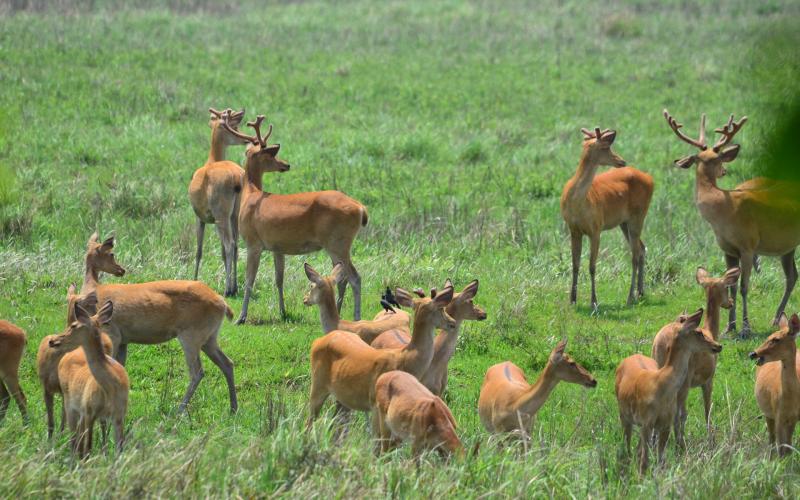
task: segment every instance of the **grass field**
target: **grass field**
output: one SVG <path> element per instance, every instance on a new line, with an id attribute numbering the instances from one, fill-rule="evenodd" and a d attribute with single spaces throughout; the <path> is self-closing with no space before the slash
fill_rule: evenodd
<path id="1" fill-rule="evenodd" d="M 706 436 L 699 392 L 691 392 L 687 453 L 680 455 L 670 445 L 666 468 L 640 476 L 620 458 L 621 435 L 613 389 L 614 368 L 627 354 L 650 351 L 652 336 L 681 311 L 705 305 L 693 273 L 701 264 L 718 276 L 725 270 L 722 254 L 693 203 L 694 172 L 672 168 L 671 161 L 690 152 L 669 130 L 659 112 L 666 107 L 693 132 L 702 111 L 716 128 L 731 112 L 751 118 L 737 138 L 743 150 L 720 184 L 730 187 L 763 171 L 770 137 L 797 88 L 800 6 L 794 1 L 462 2 L 225 2 L 165 0 L 157 6 L 101 0 L 47 5 L 34 1 L 22 12 L 0 9 L 0 316 L 25 328 L 30 338 L 21 374 L 34 422 L 25 428 L 13 405 L 0 429 L 0 497 L 239 496 L 567 497 L 797 497 L 800 493 L 800 461 L 767 459 L 766 430 L 753 396 L 754 365 L 745 355 L 766 336 L 784 285 L 779 261 L 767 258 L 751 283 L 752 340 L 725 339 L 715 384 L 712 439 Z M 371 222 L 356 240 L 353 259 L 362 274 L 365 318 L 375 313 L 384 286 L 438 286 L 449 276 L 459 289 L 473 278 L 481 279 L 477 301 L 490 315 L 486 322 L 464 324 L 446 396 L 467 447 L 482 443 L 477 455 L 447 464 L 429 455 L 417 469 L 407 448 L 374 457 L 362 416 L 341 445 L 332 438 L 330 410 L 312 433 L 304 433 L 309 381 L 308 348 L 321 333 L 317 311 L 301 305 L 307 285 L 302 262 L 327 271 L 331 265 L 323 253 L 287 259 L 287 321 L 279 319 L 270 257 L 263 258 L 247 326 L 223 325 L 220 344 L 235 363 L 241 412 L 229 417 L 224 377 L 204 358 L 206 375 L 185 418 L 173 414 L 188 381 L 179 344 L 130 347 L 127 366 L 131 381 L 128 447 L 120 458 L 99 453 L 83 463 L 70 456 L 65 436 L 48 443 L 34 357 L 41 338 L 64 328 L 66 287 L 82 279 L 85 242 L 94 230 L 117 233 L 116 257 L 129 273 L 117 282 L 191 278 L 194 255 L 194 216 L 185 193 L 190 177 L 208 155 L 208 107 L 246 107 L 249 118 L 266 113 L 291 172 L 264 176 L 265 189 L 281 193 L 337 188 L 366 204 Z M 581 146 L 580 127 L 615 127 L 617 153 L 655 178 L 656 190 L 643 236 L 648 248 L 645 301 L 625 307 L 631 260 L 618 230 L 604 234 L 598 268 L 599 314 L 589 308 L 588 262 L 583 260 L 578 306 L 568 306 L 569 239 L 558 208 L 561 186 L 574 172 Z M 509 358 L 535 379 L 556 341 L 567 336 L 569 352 L 599 379 L 596 391 L 562 384 L 539 413 L 529 447 L 502 447 L 483 430 L 477 415 L 477 397 L 485 369 Z M 216 232 L 209 228 L 201 279 L 221 293 L 224 275 Z M 242 295 L 228 301 L 238 315 Z M 800 310 L 796 293 L 786 311 Z M 241 149 L 228 155 L 241 163 Z M 351 317 L 350 294 L 343 310 Z"/>

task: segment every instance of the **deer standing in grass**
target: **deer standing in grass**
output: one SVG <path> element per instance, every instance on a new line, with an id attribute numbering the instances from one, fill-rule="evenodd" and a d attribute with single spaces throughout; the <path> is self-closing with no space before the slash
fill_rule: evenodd
<path id="1" fill-rule="evenodd" d="M 564 185 L 560 203 L 562 215 L 569 229 L 571 237 L 572 271 L 572 284 L 570 294 L 570 303 L 575 304 L 577 300 L 577 289 L 583 236 L 588 236 L 590 241 L 589 269 L 591 280 L 591 306 L 597 309 L 597 299 L 595 285 L 595 275 L 601 232 L 619 226 L 631 249 L 632 261 L 632 273 L 627 305 L 633 304 L 636 294 L 640 297 L 644 295 L 645 245 L 640 239 L 654 187 L 652 176 L 632 167 L 627 167 L 624 159 L 611 149 L 617 131 L 597 129 L 593 132 L 581 128 L 584 135 L 583 149 L 576 174 Z M 608 165 L 616 168 L 600 174 L 596 174 L 598 167 Z"/>
<path id="2" fill-rule="evenodd" d="M 122 277 L 126 272 L 116 261 L 113 251 L 115 239 L 111 237 L 100 243 L 95 232 L 89 240 L 85 260 L 86 272 L 81 292 L 83 296 L 95 291 L 99 302 L 114 301 L 115 313 L 109 325 L 103 329 L 113 341 L 116 360 L 125 365 L 128 344 L 158 344 L 177 338 L 183 350 L 191 379 L 178 411 L 184 411 L 204 375 L 199 355 L 201 349 L 224 374 L 228 386 L 231 412 L 236 412 L 238 408 L 232 361 L 223 353 L 218 344 L 218 336 L 224 316 L 232 320 L 233 312 L 222 297 L 201 282 L 173 280 L 148 282 L 137 284 L 99 284 L 99 272 L 106 272 Z"/>
<path id="3" fill-rule="evenodd" d="M 448 379 L 448 364 L 455 352 L 459 330 L 462 322 L 466 320 L 484 321 L 487 317 L 486 312 L 480 307 L 475 304 L 473 300 L 477 293 L 479 284 L 478 280 L 473 280 L 459 293 L 455 294 L 445 310 L 456 322 L 455 331 L 440 330 L 434 340 L 434 356 L 428 369 L 420 379 L 423 385 L 435 395 L 441 396 L 446 388 Z M 411 339 L 410 335 L 401 329 L 393 329 L 382 333 L 372 341 L 371 346 L 378 349 L 394 349 L 401 348 L 408 344 Z M 445 283 L 445 288 L 452 287 L 452 282 L 448 279 Z M 432 298 L 437 294 L 432 290 Z"/>
<path id="4" fill-rule="evenodd" d="M 685 447 L 684 427 L 688 414 L 686 405 L 689 389 L 701 386 L 703 397 L 707 430 L 710 433 L 711 425 L 710 418 L 711 400 L 717 357 L 715 353 L 697 352 L 690 358 L 685 383 L 678 392 L 674 428 L 676 441 L 679 447 Z M 730 309 L 732 302 L 728 292 L 729 287 L 735 285 L 740 273 L 738 268 L 729 269 L 722 278 L 714 278 L 701 266 L 696 273 L 696 279 L 699 285 L 704 288 L 706 296 L 706 316 L 702 329 L 705 334 L 718 341 L 721 333 L 720 322 L 720 308 Z M 652 350 L 652 356 L 660 367 L 666 365 L 670 347 L 682 326 L 681 320 L 668 324 L 659 331 L 654 340 Z"/>
<path id="5" fill-rule="evenodd" d="M 412 440 L 412 454 L 417 458 L 424 449 L 435 450 L 445 457 L 452 454 L 464 457 L 464 448 L 455 431 L 456 423 L 451 412 L 445 403 L 431 392 L 414 376 L 404 371 L 394 370 L 382 374 L 376 381 L 374 412 L 378 425 L 378 432 L 380 439 L 380 452 L 386 452 L 399 441 Z"/>
<path id="6" fill-rule="evenodd" d="M 30 422 L 27 410 L 27 401 L 19 383 L 19 369 L 27 341 L 25 332 L 14 324 L 4 320 L 0 320 L 0 423 L 4 419 L 12 396 L 13 396 L 25 423 Z"/>
<path id="7" fill-rule="evenodd" d="M 533 385 L 529 384 L 523 371 L 513 363 L 508 361 L 494 365 L 487 370 L 481 389 L 478 404 L 478 409 L 481 421 L 487 431 L 495 433 L 518 432 L 524 437 L 528 436 L 535 416 L 560 381 L 570 382 L 592 388 L 597 387 L 597 381 L 587 370 L 564 353 L 567 344 L 566 340 L 562 340 L 551 353 L 542 373 Z"/>
<path id="8" fill-rule="evenodd" d="M 774 318 L 773 324 L 777 324 L 798 278 L 798 274 L 794 257 L 796 248 L 800 242 L 800 203 L 797 199 L 798 184 L 761 178 L 752 179 L 731 190 L 720 189 L 716 180 L 727 172 L 723 165 L 736 159 L 740 149 L 739 144 L 729 144 L 746 122 L 747 116 L 735 122 L 732 114 L 726 125 L 714 130 L 722 136 L 712 147 L 707 146 L 705 135 L 705 114 L 701 116 L 699 138 L 694 140 L 681 131 L 682 126 L 665 109 L 663 113 L 670 127 L 679 139 L 699 149 L 699 153 L 687 156 L 675 161 L 675 165 L 686 170 L 696 164 L 695 203 L 701 215 L 713 229 L 718 244 L 724 253 L 728 268 L 741 267 L 742 325 L 740 336 L 747 336 L 751 331 L 748 315 L 747 297 L 750 277 L 756 255 L 780 256 L 785 276 L 785 291 Z M 732 291 L 734 302 L 729 314 L 728 331 L 736 331 L 736 316 L 735 303 L 737 288 L 734 284 Z"/>
<path id="9" fill-rule="evenodd" d="M 723 346 L 698 328 L 704 309 L 700 309 L 686 318 L 679 331 L 670 344 L 666 363 L 660 368 L 654 359 L 638 354 L 627 357 L 621 362 L 616 371 L 615 389 L 624 436 L 626 451 L 629 455 L 633 425 L 640 426 L 639 456 L 639 469 L 642 474 L 648 468 L 649 450 L 653 439 L 657 438 L 658 463 L 663 464 L 665 449 L 675 417 L 677 405 L 677 395 L 685 382 L 690 359 L 694 353 L 720 353 Z"/>
<path id="10" fill-rule="evenodd" d="M 755 394 L 758 405 L 764 415 L 767 424 L 771 457 L 777 451 L 781 458 L 791 452 L 793 432 L 800 417 L 800 366 L 796 344 L 797 335 L 800 330 L 800 319 L 797 314 L 793 314 L 790 320 L 782 313 L 778 325 L 780 330 L 774 333 L 758 348 L 750 354 L 750 358 L 756 360 L 758 365 L 756 373 Z"/>
<path id="11" fill-rule="evenodd" d="M 307 424 L 309 428 L 318 416 L 327 397 L 332 394 L 340 404 L 351 410 L 370 411 L 373 407 L 375 399 L 375 382 L 381 374 L 394 370 L 406 371 L 419 379 L 428 368 L 433 357 L 433 333 L 436 328 L 455 329 L 455 321 L 443 310 L 452 299 L 454 289 L 446 288 L 434 298 L 413 298 L 405 290 L 397 288 L 396 297 L 400 305 L 414 308 L 414 323 L 411 343 L 402 349 L 380 350 L 372 348 L 354 333 L 335 330 L 314 341 L 311 348 L 311 375 L 310 414 Z M 373 430 L 377 433 L 378 427 L 373 413 Z"/>
<path id="12" fill-rule="evenodd" d="M 223 120 L 223 126 L 232 134 L 251 143 L 246 152 L 246 175 L 239 215 L 239 228 L 247 246 L 246 285 L 242 308 L 237 324 L 245 323 L 261 255 L 265 250 L 273 253 L 280 312 L 285 317 L 283 286 L 285 255 L 301 255 L 324 249 L 334 263 L 342 262 L 348 280 L 339 283 L 337 307 L 340 312 L 347 282 L 352 286 L 354 301 L 354 320 L 361 320 L 361 279 L 352 262 L 350 254 L 352 243 L 361 228 L 367 224 L 368 218 L 366 209 L 362 204 L 338 191 L 325 191 L 298 193 L 286 195 L 263 192 L 262 177 L 265 172 L 284 172 L 289 170 L 289 164 L 277 157 L 281 145 L 268 145 L 267 141 L 272 131 L 272 124 L 263 137 L 260 128 L 265 116 L 259 115 L 256 121 L 247 123 L 255 130 L 255 136 L 250 136 L 233 129 Z"/>
<path id="13" fill-rule="evenodd" d="M 343 263 L 337 263 L 329 276 L 323 277 L 306 262 L 303 267 L 311 285 L 303 300 L 304 305 L 308 306 L 317 305 L 319 309 L 323 333 L 326 334 L 335 330 L 341 330 L 355 333 L 365 342 L 369 344 L 381 333 L 394 328 L 402 327 L 407 328 L 409 323 L 409 315 L 390 314 L 379 320 L 372 320 L 349 321 L 340 318 L 336 304 L 335 287 L 347 278 Z"/>
<path id="14" fill-rule="evenodd" d="M 205 164 L 194 172 L 188 190 L 190 201 L 197 218 L 197 248 L 193 280 L 197 280 L 203 249 L 205 224 L 215 224 L 222 244 L 222 256 L 226 274 L 225 296 L 235 296 L 237 291 L 238 231 L 238 212 L 244 176 L 244 170 L 234 162 L 225 160 L 226 147 L 233 145 L 244 145 L 248 143 L 230 132 L 220 124 L 224 113 L 209 107 L 211 115 L 209 125 L 212 131 L 209 155 Z M 236 131 L 244 115 L 244 110 L 233 112 L 228 108 L 230 127 Z"/>
<path id="15" fill-rule="evenodd" d="M 91 452 L 94 422 L 98 420 L 106 420 L 111 422 L 114 428 L 117 453 L 121 452 L 124 444 L 124 421 L 127 411 L 129 384 L 127 372 L 121 364 L 106 354 L 103 345 L 100 328 L 110 323 L 113 313 L 113 303 L 107 300 L 94 317 L 77 302 L 74 307 L 75 321 L 71 322 L 64 334 L 50 341 L 53 346 L 58 344 L 64 349 L 73 349 L 59 361 L 58 374 L 68 426 L 73 433 L 72 446 L 75 453 L 85 457 Z M 71 358 L 81 358 L 76 362 Z M 75 350 L 80 346 L 83 350 Z"/>

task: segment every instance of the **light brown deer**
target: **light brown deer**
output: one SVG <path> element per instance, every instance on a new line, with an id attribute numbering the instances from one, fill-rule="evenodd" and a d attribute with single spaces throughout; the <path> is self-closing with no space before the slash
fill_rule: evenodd
<path id="1" fill-rule="evenodd" d="M 225 377 L 228 386 L 231 412 L 236 412 L 238 408 L 232 361 L 221 350 L 217 341 L 223 318 L 233 319 L 233 312 L 222 297 L 201 282 L 172 280 L 132 284 L 100 284 L 98 276 L 101 271 L 122 277 L 126 271 L 117 263 L 113 251 L 115 238 L 111 237 L 99 244 L 96 232 L 89 239 L 85 261 L 86 271 L 81 294 L 86 295 L 94 291 L 101 303 L 112 299 L 115 309 L 114 318 L 104 330 L 112 340 L 116 359 L 125 365 L 128 344 L 158 344 L 177 338 L 183 350 L 191 379 L 178 411 L 184 411 L 204 374 L 199 355 L 201 349 L 217 365 Z"/>
<path id="2" fill-rule="evenodd" d="M 29 422 L 26 399 L 19 382 L 19 367 L 24 353 L 27 340 L 24 330 L 5 320 L 0 320 L 0 423 L 4 419 L 12 396 L 13 396 L 25 423 Z"/>
<path id="3" fill-rule="evenodd" d="M 645 245 L 640 239 L 654 187 L 652 176 L 632 167 L 627 167 L 624 159 L 611 149 L 617 131 L 596 128 L 593 133 L 586 129 L 580 129 L 584 135 L 583 149 L 576 173 L 564 186 L 560 202 L 562 215 L 569 229 L 571 237 L 572 271 L 572 284 L 570 294 L 570 303 L 575 304 L 577 300 L 577 289 L 583 236 L 588 236 L 590 241 L 589 269 L 591 280 L 591 306 L 596 309 L 597 303 L 595 284 L 595 273 L 601 232 L 619 226 L 631 249 L 632 261 L 632 273 L 627 305 L 633 304 L 636 294 L 640 297 L 644 295 Z M 598 168 L 605 165 L 616 167 L 611 170 L 600 174 L 596 173 Z"/>
<path id="4" fill-rule="evenodd" d="M 676 441 L 679 447 L 685 447 L 684 427 L 688 415 L 686 402 L 690 388 L 701 387 L 703 396 L 707 431 L 710 432 L 710 423 L 711 400 L 717 358 L 716 354 L 701 352 L 693 355 L 690 359 L 685 382 L 678 393 L 674 428 Z M 719 341 L 721 331 L 720 324 L 720 308 L 728 309 L 733 305 L 727 289 L 736 284 L 740 274 L 739 268 L 729 269 L 722 278 L 714 278 L 701 266 L 696 273 L 696 281 L 704 289 L 706 296 L 706 316 L 702 331 L 716 341 Z M 653 341 L 652 356 L 660 368 L 666 364 L 669 348 L 685 320 L 685 316 L 681 320 L 670 323 L 660 330 Z"/>
<path id="5" fill-rule="evenodd" d="M 253 137 L 233 129 L 223 122 L 228 131 L 240 138 L 252 142 L 246 153 L 246 178 L 243 190 L 239 218 L 239 228 L 247 246 L 246 285 L 242 308 L 237 324 L 245 323 L 248 312 L 248 307 L 261 256 L 265 250 L 273 253 L 280 312 L 285 317 L 283 282 L 285 255 L 301 255 L 325 249 L 333 263 L 342 262 L 348 279 L 339 283 L 337 307 L 340 311 L 348 281 L 352 287 L 354 300 L 354 320 L 361 320 L 361 279 L 351 260 L 350 252 L 353 240 L 368 220 L 366 208 L 362 204 L 338 191 L 325 191 L 298 193 L 286 195 L 263 192 L 262 177 L 265 172 L 284 172 L 290 169 L 289 164 L 277 157 L 281 145 L 266 145 L 272 130 L 271 124 L 263 137 L 259 131 L 265 116 L 259 115 L 256 121 L 247 123 L 256 131 Z"/>
<path id="6" fill-rule="evenodd" d="M 209 155 L 205 164 L 194 172 L 188 190 L 190 201 L 197 218 L 197 248 L 194 273 L 194 281 L 198 278 L 199 267 L 202 258 L 205 224 L 215 224 L 222 244 L 222 257 L 226 274 L 225 296 L 235 296 L 237 291 L 238 231 L 238 213 L 244 175 L 244 170 L 234 162 L 225 160 L 226 147 L 233 145 L 244 145 L 248 143 L 221 126 L 222 112 L 209 108 L 210 113 L 211 141 Z M 230 127 L 236 131 L 244 116 L 245 110 L 233 112 L 228 108 Z"/>
<path id="7" fill-rule="evenodd" d="M 382 374 L 376 381 L 375 394 L 375 405 L 373 411 L 376 415 L 381 452 L 386 452 L 398 442 L 412 440 L 412 454 L 417 458 L 423 450 L 435 450 L 445 457 L 453 454 L 464 457 L 464 448 L 455 431 L 456 423 L 447 405 L 438 397 L 433 394 L 412 375 L 404 371 L 394 370 Z"/>
<path id="8" fill-rule="evenodd" d="M 621 362 L 616 371 L 615 389 L 624 436 L 626 453 L 630 455 L 630 445 L 633 426 L 637 424 L 640 428 L 639 455 L 639 469 L 642 473 L 648 468 L 650 443 L 656 436 L 658 460 L 661 465 L 664 461 L 664 450 L 669 438 L 671 427 L 674 423 L 677 404 L 677 394 L 685 382 L 690 358 L 697 352 L 720 353 L 723 346 L 698 328 L 704 309 L 700 309 L 688 316 L 670 346 L 667 360 L 664 366 L 660 368 L 654 359 L 638 354 L 627 357 Z"/>
<path id="9" fill-rule="evenodd" d="M 779 331 L 774 333 L 758 348 L 750 354 L 750 358 L 756 360 L 758 365 L 756 373 L 755 394 L 757 402 L 765 417 L 768 430 L 770 454 L 773 455 L 777 446 L 778 455 L 783 457 L 792 451 L 792 440 L 794 429 L 800 417 L 800 366 L 796 345 L 797 334 L 800 330 L 800 319 L 797 314 L 793 314 L 790 321 L 783 313 L 779 319 Z"/>
<path id="10" fill-rule="evenodd" d="M 375 321 L 364 320 L 352 321 L 341 319 L 336 305 L 335 288 L 339 283 L 346 279 L 345 269 L 342 263 L 337 263 L 329 276 L 323 277 L 306 262 L 304 268 L 307 277 L 311 284 L 302 302 L 307 306 L 318 305 L 323 333 L 326 334 L 335 330 L 341 330 L 355 333 L 369 345 L 379 334 L 393 328 L 408 327 L 409 315 L 392 314 L 388 315 L 383 319 Z"/>
<path id="11" fill-rule="evenodd" d="M 64 349 L 72 349 L 60 360 L 58 374 L 68 426 L 73 434 L 72 441 L 73 452 L 85 457 L 91 452 L 94 422 L 98 420 L 106 420 L 111 422 L 114 428 L 116 446 L 118 453 L 122 451 L 124 443 L 124 421 L 127 411 L 129 384 L 127 372 L 123 366 L 105 353 L 102 342 L 100 328 L 110 323 L 113 315 L 113 303 L 107 300 L 93 317 L 78 303 L 74 304 L 75 321 L 70 324 L 64 334 L 51 341 L 54 347 L 57 343 Z M 71 358 L 81 358 L 76 362 Z M 74 350 L 80 346 L 83 350 Z"/>
<path id="12" fill-rule="evenodd" d="M 456 329 L 452 332 L 440 330 L 434 340 L 434 356 L 428 369 L 420 380 L 427 389 L 437 396 L 441 396 L 446 388 L 448 379 L 448 365 L 455 351 L 461 323 L 466 320 L 484 321 L 487 317 L 486 312 L 472 301 L 478 292 L 479 280 L 473 280 L 459 293 L 455 294 L 445 310 L 456 322 Z M 410 342 L 411 336 L 401 329 L 393 329 L 382 333 L 372 341 L 371 346 L 378 349 L 392 348 L 390 349 L 402 348 Z M 445 283 L 445 287 L 452 287 L 452 282 L 448 279 Z M 435 297 L 436 291 L 432 290 L 432 297 Z"/>
<path id="13" fill-rule="evenodd" d="M 455 329 L 455 321 L 443 310 L 453 297 L 453 289 L 448 287 L 434 298 L 413 298 L 405 290 L 398 288 L 395 297 L 402 306 L 414 307 L 414 324 L 411 342 L 404 349 L 390 350 L 376 350 L 365 343 L 356 334 L 335 330 L 314 341 L 311 348 L 311 373 L 310 414 L 307 427 L 318 417 L 323 404 L 329 395 L 333 394 L 337 401 L 350 410 L 371 411 L 375 400 L 375 382 L 381 374 L 394 370 L 406 371 L 419 378 L 427 369 L 433 357 L 433 333 L 436 328 Z M 373 431 L 378 429 L 375 415 L 373 415 Z"/>
<path id="14" fill-rule="evenodd" d="M 751 331 L 748 315 L 747 297 L 750 277 L 756 255 L 780 256 L 786 279 L 784 294 L 776 312 L 773 324 L 777 324 L 797 280 L 798 274 L 794 258 L 796 248 L 800 242 L 800 203 L 797 199 L 798 185 L 790 182 L 761 179 L 748 181 L 731 190 L 720 189 L 717 185 L 717 179 L 727 173 L 723 165 L 736 159 L 741 146 L 730 143 L 746 122 L 747 116 L 735 122 L 732 114 L 726 125 L 714 131 L 722 136 L 712 147 L 707 146 L 705 135 L 705 115 L 701 116 L 699 138 L 694 140 L 679 130 L 683 127 L 665 109 L 663 113 L 670 127 L 681 140 L 699 149 L 699 153 L 676 160 L 675 165 L 686 170 L 696 164 L 695 203 L 701 215 L 713 229 L 717 242 L 724 253 L 728 268 L 741 267 L 742 325 L 740 336 L 747 336 Z M 736 331 L 736 317 L 735 302 L 737 289 L 735 285 L 732 289 L 734 304 L 729 313 L 728 331 Z"/>
<path id="15" fill-rule="evenodd" d="M 513 363 L 508 361 L 494 365 L 487 370 L 481 389 L 478 404 L 478 409 L 481 421 L 487 431 L 494 433 L 518 432 L 524 437 L 528 437 L 535 416 L 546 401 L 557 384 L 562 381 L 579 384 L 589 388 L 597 387 L 597 381 L 587 370 L 564 353 L 567 344 L 567 340 L 562 340 L 551 353 L 542 373 L 533 385 L 529 384 L 523 371 Z"/>

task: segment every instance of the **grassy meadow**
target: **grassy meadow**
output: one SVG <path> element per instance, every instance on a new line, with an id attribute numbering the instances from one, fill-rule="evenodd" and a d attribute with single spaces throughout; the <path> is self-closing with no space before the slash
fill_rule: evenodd
<path id="1" fill-rule="evenodd" d="M 20 12 L 0 6 L 0 316 L 27 330 L 29 340 L 20 375 L 33 421 L 25 428 L 13 402 L 0 431 L 0 497 L 357 497 L 797 497 L 800 493 L 800 459 L 768 460 L 765 426 L 753 396 L 755 366 L 745 355 L 764 339 L 783 289 L 783 273 L 777 259 L 765 258 L 751 282 L 750 316 L 755 335 L 747 342 L 724 338 L 713 398 L 714 435 L 706 436 L 699 390 L 691 392 L 686 454 L 669 447 L 667 466 L 641 476 L 620 457 L 622 436 L 613 389 L 615 367 L 624 356 L 649 350 L 654 333 L 683 310 L 704 306 L 704 294 L 693 278 L 698 265 L 719 277 L 725 269 L 722 253 L 694 205 L 694 172 L 672 168 L 672 161 L 692 151 L 671 133 L 660 113 L 665 106 L 694 134 L 701 112 L 709 114 L 709 132 L 734 113 L 751 117 L 737 139 L 743 150 L 720 183 L 727 188 L 765 171 L 769 140 L 797 90 L 800 7 L 796 1 L 514 1 L 302 2 L 82 1 L 31 2 Z M 321 332 L 317 310 L 301 304 L 308 283 L 301 266 L 306 260 L 323 273 L 331 268 L 324 253 L 287 258 L 287 320 L 279 318 L 271 258 L 264 254 L 246 326 L 224 323 L 219 344 L 235 364 L 240 412 L 230 417 L 224 377 L 204 356 L 205 376 L 185 417 L 173 413 L 189 381 L 178 342 L 152 346 L 131 345 L 126 366 L 131 380 L 127 450 L 120 456 L 97 453 L 83 463 L 70 455 L 65 434 L 48 443 L 34 357 L 40 339 L 64 328 L 66 287 L 82 280 L 85 243 L 92 231 L 117 234 L 116 258 L 128 271 L 124 278 L 104 277 L 105 282 L 133 283 L 159 279 L 191 279 L 194 261 L 195 220 L 186 192 L 191 175 L 206 159 L 209 143 L 208 106 L 246 108 L 248 120 L 265 113 L 291 171 L 264 175 L 265 190 L 282 193 L 336 188 L 366 204 L 371 220 L 355 241 L 353 259 L 362 276 L 365 318 L 378 311 L 381 290 L 387 286 L 439 286 L 449 276 L 459 289 L 476 277 L 488 321 L 463 325 L 446 396 L 466 446 L 479 451 L 465 460 L 446 463 L 429 454 L 417 468 L 407 447 L 376 458 L 361 415 L 341 444 L 333 438 L 331 405 L 312 433 L 304 432 L 309 382 L 308 346 Z M 568 305 L 570 268 L 569 237 L 559 211 L 560 190 L 577 165 L 584 126 L 617 129 L 616 152 L 655 178 L 656 189 L 642 239 L 647 243 L 646 299 L 626 308 L 631 258 L 619 230 L 604 233 L 598 267 L 599 313 L 589 308 L 588 241 L 585 245 L 577 307 Z M 502 446 L 480 426 L 476 400 L 487 367 L 511 359 L 535 379 L 559 338 L 569 338 L 568 352 L 597 376 L 597 390 L 560 384 L 540 412 L 528 446 Z M 224 279 L 217 232 L 208 226 L 201 279 L 221 293 Z M 245 251 L 241 242 L 239 282 L 243 289 Z M 229 158 L 242 163 L 242 148 L 231 148 Z M 239 314 L 242 294 L 227 301 Z M 796 292 L 786 312 L 800 310 Z M 353 317 L 348 292 L 344 317 Z"/>

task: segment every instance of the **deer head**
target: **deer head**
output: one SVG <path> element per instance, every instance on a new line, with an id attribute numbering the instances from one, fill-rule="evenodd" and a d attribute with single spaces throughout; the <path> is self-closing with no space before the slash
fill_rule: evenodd
<path id="1" fill-rule="evenodd" d="M 567 344 L 567 339 L 560 341 L 551 353 L 549 357 L 549 365 L 554 374 L 556 379 L 567 382 L 582 385 L 588 388 L 593 388 L 597 386 L 597 382 L 590 372 L 565 353 L 565 349 Z"/>
<path id="2" fill-rule="evenodd" d="M 49 346 L 54 348 L 58 347 L 65 350 L 72 350 L 82 345 L 86 338 L 92 335 L 100 336 L 100 328 L 106 325 L 110 324 L 113 311 L 113 303 L 107 300 L 96 314 L 92 315 L 78 302 L 74 305 L 75 319 L 68 325 L 67 329 L 63 334 L 56 336 L 49 341 Z M 93 300 L 95 304 L 97 301 L 96 295 Z M 95 294 L 92 291 L 87 297 Z"/>
<path id="3" fill-rule="evenodd" d="M 322 276 L 307 263 L 304 264 L 304 269 L 307 277 L 311 284 L 309 290 L 305 295 L 303 301 L 304 305 L 309 306 L 321 303 L 324 297 L 334 297 L 334 293 L 337 285 L 346 279 L 346 275 L 343 264 L 339 262 L 333 268 L 330 275 L 326 277 Z"/>
<path id="4" fill-rule="evenodd" d="M 273 125 L 269 125 L 266 135 L 262 136 L 261 131 L 261 126 L 265 118 L 264 115 L 258 115 L 256 120 L 247 122 L 248 126 L 254 129 L 256 135 L 250 136 L 235 129 L 230 125 L 231 114 L 227 110 L 223 114 L 222 127 L 231 134 L 251 144 L 246 150 L 247 164 L 258 169 L 258 173 L 271 172 L 284 172 L 290 170 L 290 165 L 286 162 L 277 158 L 278 153 L 280 149 L 280 144 L 268 145 L 267 141 L 273 131 Z"/>
<path id="5" fill-rule="evenodd" d="M 461 292 L 454 294 L 452 300 L 446 309 L 447 313 L 457 321 L 468 320 L 475 320 L 482 321 L 486 319 L 487 315 L 484 309 L 474 303 L 473 299 L 478 292 L 479 283 L 477 279 L 470 282 Z M 448 279 L 445 283 L 445 288 L 452 287 L 452 282 Z"/>
<path id="6" fill-rule="evenodd" d="M 249 141 L 231 133 L 227 129 L 222 126 L 223 117 L 226 113 L 229 116 L 228 121 L 228 125 L 233 129 L 237 131 L 245 114 L 245 110 L 233 111 L 229 108 L 223 111 L 219 111 L 213 108 L 209 108 L 210 116 L 209 126 L 212 130 L 213 140 L 216 140 L 228 146 L 249 144 Z"/>
<path id="7" fill-rule="evenodd" d="M 722 164 L 732 162 L 737 156 L 741 147 L 737 144 L 729 144 L 733 138 L 741 129 L 747 120 L 746 116 L 735 122 L 732 114 L 725 126 L 715 129 L 715 132 L 722 136 L 712 147 L 708 147 L 705 136 L 705 129 L 706 115 L 702 113 L 700 123 L 698 139 L 690 138 L 680 130 L 684 126 L 679 123 L 664 109 L 663 114 L 670 127 L 679 139 L 699 149 L 698 153 L 686 156 L 675 161 L 675 165 L 684 169 L 690 168 L 693 164 L 697 164 L 698 173 L 714 180 L 728 173 Z"/>
<path id="8" fill-rule="evenodd" d="M 722 349 L 722 345 L 716 341 L 699 327 L 704 312 L 703 307 L 699 309 L 687 317 L 685 321 L 682 323 L 675 341 L 676 345 L 680 345 L 692 352 L 702 352 L 719 353 Z"/>
<path id="9" fill-rule="evenodd" d="M 96 271 L 101 271 L 106 272 L 118 277 L 124 276 L 125 270 L 115 261 L 115 257 L 113 252 L 114 242 L 114 235 L 111 236 L 101 243 L 98 242 L 98 233 L 94 232 L 90 238 L 87 245 L 86 261 L 87 267 Z"/>
<path id="10" fill-rule="evenodd" d="M 445 309 L 452 301 L 454 292 L 452 286 L 448 286 L 431 298 L 426 297 L 414 298 L 410 292 L 398 287 L 395 292 L 395 298 L 401 306 L 413 308 L 415 317 L 423 315 L 432 319 L 434 328 L 442 329 L 449 333 L 454 333 L 457 327 L 455 319 L 449 315 Z"/>
<path id="11" fill-rule="evenodd" d="M 583 149 L 584 158 L 594 165 L 601 166 L 623 167 L 627 165 L 625 160 L 615 152 L 611 148 L 616 136 L 616 131 L 608 129 L 602 130 L 595 128 L 593 132 L 583 127 L 580 131 L 584 134 Z"/>
<path id="12" fill-rule="evenodd" d="M 708 298 L 713 300 L 722 307 L 729 310 L 733 305 L 733 300 L 729 295 L 729 287 L 736 285 L 740 274 L 740 269 L 737 267 L 729 269 L 722 278 L 712 278 L 704 268 L 698 267 L 696 274 L 696 281 L 705 289 Z"/>
<path id="13" fill-rule="evenodd" d="M 796 356 L 796 339 L 798 331 L 800 331 L 800 319 L 795 312 L 789 320 L 785 314 L 780 315 L 779 326 L 780 330 L 770 335 L 766 341 L 758 348 L 749 354 L 750 359 L 754 360 L 760 366 L 767 362 L 782 360 L 788 360 Z"/>

